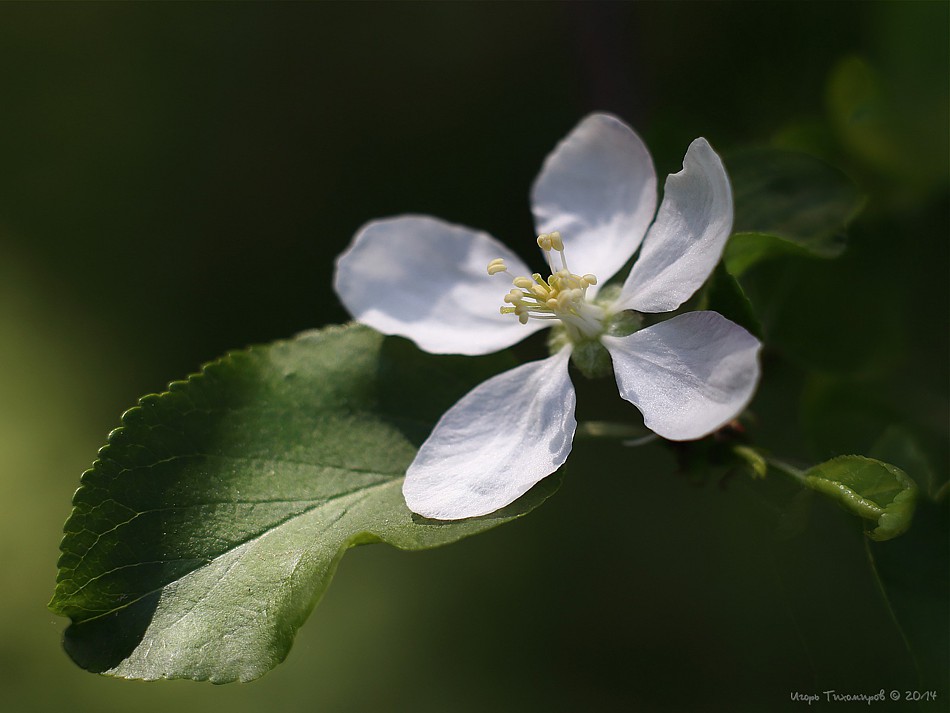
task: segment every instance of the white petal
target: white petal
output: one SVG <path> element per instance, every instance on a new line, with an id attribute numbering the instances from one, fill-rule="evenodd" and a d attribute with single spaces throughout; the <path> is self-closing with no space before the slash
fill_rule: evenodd
<path id="1" fill-rule="evenodd" d="M 576 423 L 574 416 L 575 394 L 568 372 L 569 348 L 546 359 L 525 364 L 491 378 L 468 393 L 440 419 L 407 471 L 403 491 L 408 507 L 416 513 L 433 519 L 456 520 L 491 513 L 511 503 L 564 463 L 571 449 Z"/>
<path id="2" fill-rule="evenodd" d="M 649 152 L 637 134 L 619 119 L 605 114 L 593 114 L 583 119 L 546 159 L 532 189 L 532 207 L 538 233 L 560 231 L 571 270 L 578 274 L 593 273 L 603 283 L 617 272 L 636 251 L 654 215 L 657 192 L 655 170 Z"/>
<path id="3" fill-rule="evenodd" d="M 407 215 L 370 222 L 359 230 L 347 250 L 337 258 L 334 287 L 343 304 L 357 320 L 387 334 L 407 337 L 429 353 L 486 354 L 510 346 L 546 325 L 535 320 L 523 326 L 514 315 L 502 315 L 499 310 L 515 276 L 530 274 L 529 270 L 514 253 L 487 234 L 426 216 Z M 511 273 L 489 276 L 486 265 L 495 258 L 503 258 Z"/>
<path id="4" fill-rule="evenodd" d="M 733 201 L 729 181 L 720 158 L 702 137 L 692 142 L 685 156 L 682 171 L 669 176 L 665 185 L 664 197 L 655 222 L 645 238 L 640 255 L 624 285 L 618 307 L 651 313 L 671 311 L 677 308 L 703 284 L 719 260 L 732 228 L 733 218 Z"/>
<path id="5" fill-rule="evenodd" d="M 624 337 L 603 337 L 602 341 L 611 355 L 621 397 L 635 405 L 643 413 L 645 425 L 660 436 L 672 440 L 692 440 L 708 435 L 739 415 L 751 399 L 759 378 L 758 354 L 761 344 L 744 329 L 713 311 L 687 313 Z"/>

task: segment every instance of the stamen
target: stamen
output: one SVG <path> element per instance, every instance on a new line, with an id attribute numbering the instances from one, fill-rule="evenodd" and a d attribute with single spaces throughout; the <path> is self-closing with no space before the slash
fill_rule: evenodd
<path id="1" fill-rule="evenodd" d="M 573 341 L 586 340 L 599 336 L 603 331 L 604 309 L 585 300 L 588 287 L 597 284 L 597 278 L 592 274 L 576 275 L 571 272 L 567 263 L 563 241 L 559 232 L 555 231 L 537 236 L 537 244 L 545 254 L 550 270 L 547 280 L 536 272 L 529 277 L 519 276 L 512 280 L 513 288 L 504 297 L 505 306 L 500 307 L 501 314 L 515 314 L 524 325 L 530 318 L 544 320 L 560 320 Z M 508 271 L 503 260 L 499 258 L 489 262 L 488 271 L 492 275 Z M 555 267 L 553 254 L 556 250 L 560 259 L 560 268 Z"/>
<path id="2" fill-rule="evenodd" d="M 494 275 L 503 272 L 507 272 L 507 268 L 502 258 L 496 258 L 489 262 L 487 269 L 489 275 Z"/>

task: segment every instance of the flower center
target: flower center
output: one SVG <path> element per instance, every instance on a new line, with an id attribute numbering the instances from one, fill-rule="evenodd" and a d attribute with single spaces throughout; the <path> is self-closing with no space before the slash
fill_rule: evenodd
<path id="1" fill-rule="evenodd" d="M 542 279 L 541 273 L 534 273 L 531 277 L 519 276 L 512 280 L 514 286 L 504 298 L 506 305 L 500 308 L 501 314 L 515 314 L 523 325 L 531 318 L 542 320 L 561 320 L 572 342 L 585 341 L 599 337 L 604 331 L 605 310 L 600 306 L 588 301 L 586 295 L 588 287 L 597 284 L 597 278 L 592 274 L 579 275 L 572 273 L 568 267 L 562 240 L 558 232 L 540 235 L 537 239 L 538 246 L 544 251 L 551 273 L 547 279 Z M 508 271 L 503 260 L 498 258 L 489 263 L 487 269 L 490 276 Z M 560 267 L 555 266 L 554 252 L 558 252 Z"/>

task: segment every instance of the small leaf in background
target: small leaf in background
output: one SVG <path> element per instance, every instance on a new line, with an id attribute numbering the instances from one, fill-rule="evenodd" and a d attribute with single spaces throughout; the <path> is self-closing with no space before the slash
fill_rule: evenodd
<path id="1" fill-rule="evenodd" d="M 902 67 L 899 76 L 886 77 L 866 57 L 850 56 L 839 61 L 830 74 L 826 90 L 826 101 L 830 123 L 838 138 L 856 160 L 888 179 L 888 189 L 884 193 L 884 199 L 891 202 L 898 198 L 905 201 L 911 196 L 929 193 L 946 187 L 947 179 L 946 163 L 947 147 L 946 127 L 948 118 L 947 91 L 945 86 L 932 87 L 919 84 L 920 67 Z M 907 93 L 913 93 L 914 102 L 907 101 Z"/>
<path id="2" fill-rule="evenodd" d="M 751 303 L 737 279 L 729 273 L 721 261 L 700 293 L 697 309 L 715 311 L 746 329 L 759 339 L 763 338 L 762 326 L 756 316 Z"/>
<path id="3" fill-rule="evenodd" d="M 868 533 L 871 538 L 878 541 L 894 538 L 907 530 L 912 520 L 917 498 L 917 485 L 903 471 L 892 465 L 860 456 L 841 456 L 815 466 L 804 473 L 804 483 L 809 487 L 833 498 L 855 515 L 876 522 L 876 527 Z"/>
<path id="4" fill-rule="evenodd" d="M 835 168 L 807 154 L 772 148 L 750 148 L 731 152 L 725 156 L 725 162 L 733 187 L 735 206 L 734 234 L 726 246 L 724 261 L 730 273 L 738 277 L 754 264 L 764 259 L 789 254 L 829 258 L 839 256 L 845 247 L 845 228 L 863 207 L 863 199 L 850 179 Z"/>
<path id="5" fill-rule="evenodd" d="M 789 256 L 783 259 L 761 260 L 738 278 L 754 309 L 770 349 L 809 369 L 835 373 L 848 377 L 887 373 L 903 355 L 913 323 L 906 318 L 904 295 L 889 289 L 891 268 L 877 268 L 865 242 L 856 240 L 851 249 L 834 261 Z"/>
<path id="6" fill-rule="evenodd" d="M 548 479 L 506 509 L 485 517 L 449 523 L 424 520 L 407 510 L 401 492 L 404 470 L 444 409 L 484 378 L 509 365 L 504 354 L 480 359 L 427 356 L 403 340 L 384 337 L 366 327 L 350 326 L 305 334 L 295 339 L 231 353 L 185 381 L 172 383 L 166 393 L 146 397 L 125 415 L 91 470 L 85 473 L 65 530 L 53 611 L 73 619 L 65 634 L 65 648 L 79 665 L 93 671 L 138 679 L 185 678 L 223 682 L 258 678 L 286 657 L 296 632 L 330 582 L 340 558 L 350 546 L 381 541 L 406 550 L 436 547 L 494 527 L 536 507 L 557 488 L 557 478 Z"/>
<path id="7" fill-rule="evenodd" d="M 892 119 L 877 76 L 865 59 L 853 56 L 841 60 L 834 68 L 829 77 L 826 97 L 830 119 L 833 127 L 849 149 L 869 163 L 886 171 L 901 174 L 910 174 L 909 158 L 904 150 L 895 143 L 891 125 Z"/>

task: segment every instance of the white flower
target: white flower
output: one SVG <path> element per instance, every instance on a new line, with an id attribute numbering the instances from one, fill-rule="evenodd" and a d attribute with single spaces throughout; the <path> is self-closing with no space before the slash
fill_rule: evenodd
<path id="1" fill-rule="evenodd" d="M 606 114 L 586 117 L 548 156 L 532 189 L 532 206 L 541 247 L 552 275 L 545 279 L 531 272 L 514 253 L 489 235 L 426 216 L 406 215 L 372 222 L 362 227 L 336 263 L 335 290 L 356 319 L 384 333 L 402 335 L 431 353 L 484 354 L 506 348 L 541 328 L 562 325 L 562 348 L 546 359 L 527 363 L 491 378 L 468 393 L 440 419 L 407 471 L 403 492 L 409 509 L 429 518 L 452 520 L 488 514 L 512 502 L 566 462 L 575 432 L 575 394 L 568 370 L 570 355 L 607 350 L 621 396 L 641 410 L 646 427 L 668 440 L 692 440 L 710 434 L 737 416 L 750 400 L 758 380 L 758 342 L 749 332 L 714 312 L 689 312 L 623 336 L 624 315 L 674 311 L 702 285 L 718 262 L 733 223 L 732 191 L 721 161 L 704 138 L 695 139 L 686 153 L 683 170 L 668 177 L 662 203 L 654 219 L 657 195 L 653 162 L 641 139 L 623 122 Z M 638 260 L 613 300 L 596 299 L 598 289 L 642 246 Z M 513 271 L 517 276 L 507 297 L 494 274 Z"/>

